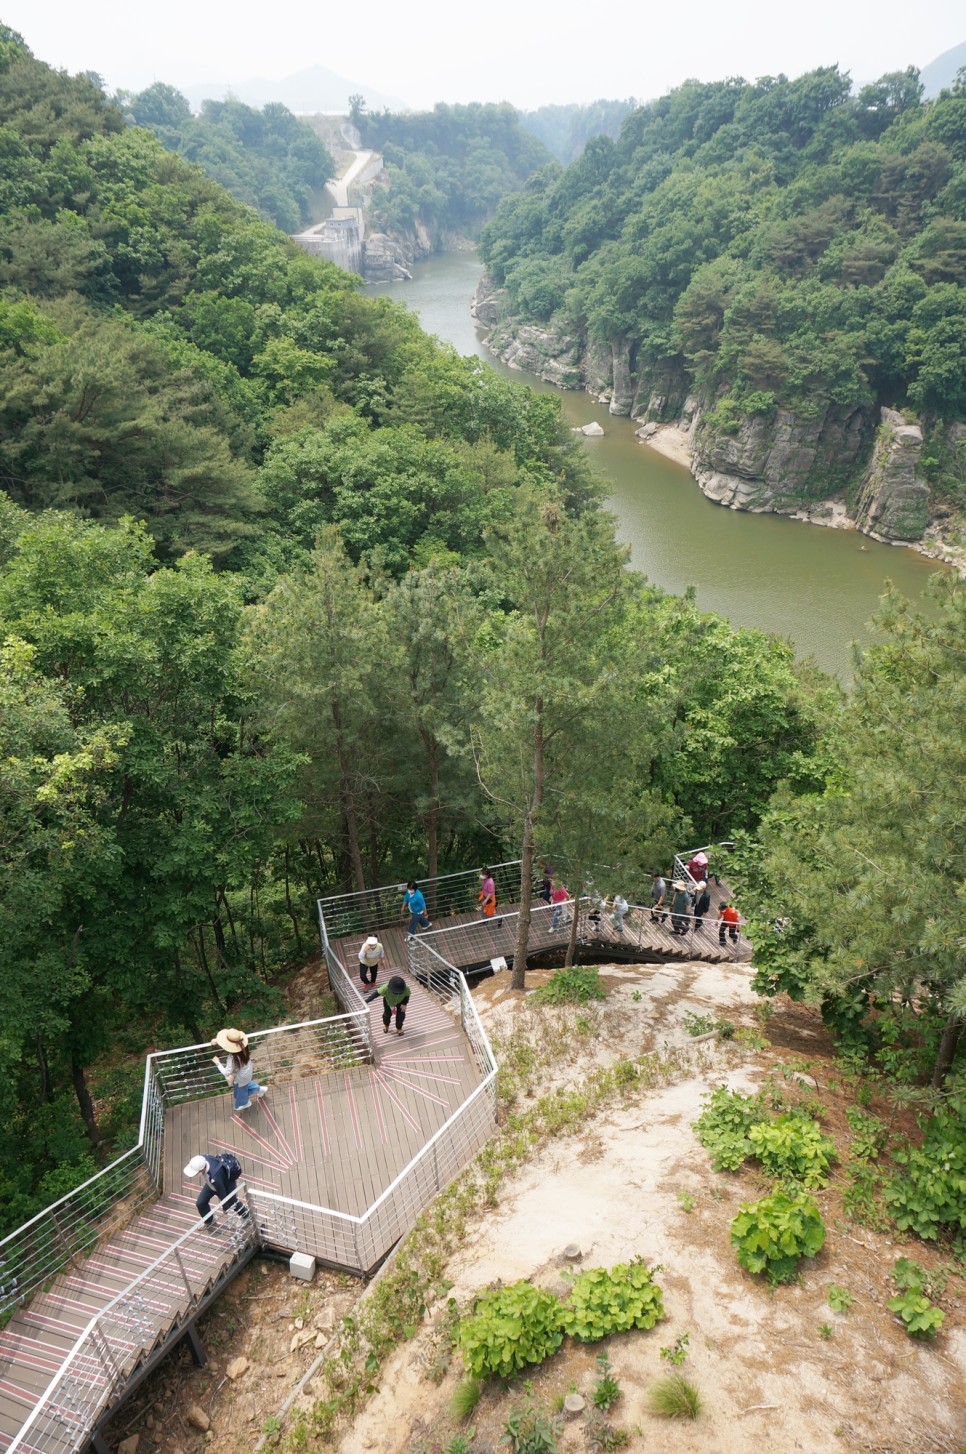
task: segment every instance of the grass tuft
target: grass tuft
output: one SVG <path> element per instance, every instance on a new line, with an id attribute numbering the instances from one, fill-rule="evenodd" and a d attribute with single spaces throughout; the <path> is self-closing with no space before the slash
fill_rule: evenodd
<path id="1" fill-rule="evenodd" d="M 450 1409 L 453 1416 L 456 1420 L 462 1422 L 468 1419 L 476 1408 L 483 1391 L 483 1380 L 473 1377 L 465 1377 L 455 1387 L 450 1398 Z"/>
<path id="2" fill-rule="evenodd" d="M 661 1379 L 648 1390 L 648 1402 L 652 1412 L 668 1419 L 681 1418 L 697 1419 L 701 1411 L 701 1401 L 697 1388 L 688 1380 L 679 1374 L 674 1374 Z"/>

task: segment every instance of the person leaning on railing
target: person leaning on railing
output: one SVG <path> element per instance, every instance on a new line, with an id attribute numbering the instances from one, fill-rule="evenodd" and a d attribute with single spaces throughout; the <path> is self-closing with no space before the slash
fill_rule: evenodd
<path id="1" fill-rule="evenodd" d="M 393 1015 L 395 1013 L 397 1035 L 402 1035 L 406 1012 L 411 995 L 410 987 L 401 975 L 393 975 L 385 986 L 374 990 L 372 994 L 365 997 L 367 1003 L 371 1003 L 378 997 L 383 998 L 383 1025 L 384 1033 L 388 1033 Z"/>

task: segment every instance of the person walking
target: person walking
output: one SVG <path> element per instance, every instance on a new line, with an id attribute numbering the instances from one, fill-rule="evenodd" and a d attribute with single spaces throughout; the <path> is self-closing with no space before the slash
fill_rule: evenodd
<path id="1" fill-rule="evenodd" d="M 666 883 L 660 872 L 654 871 L 651 892 L 651 910 L 652 920 L 661 924 L 665 923 L 667 918 L 666 901 Z"/>
<path id="2" fill-rule="evenodd" d="M 711 897 L 707 881 L 701 880 L 696 887 L 694 906 L 694 913 L 695 917 L 694 924 L 695 931 L 702 929 L 704 917 L 710 908 L 711 902 Z"/>
<path id="3" fill-rule="evenodd" d="M 411 915 L 408 930 L 409 936 L 413 936 L 421 929 L 430 929 L 432 924 L 428 916 L 425 898 L 415 881 L 409 881 L 402 902 L 400 917 L 404 917 L 407 912 Z"/>
<path id="4" fill-rule="evenodd" d="M 362 985 L 370 984 L 375 985 L 380 964 L 385 961 L 385 950 L 381 943 L 376 935 L 370 935 L 363 943 L 358 952 L 359 972 Z"/>
<path id="5" fill-rule="evenodd" d="M 553 886 L 552 878 L 548 870 L 544 867 L 537 892 L 537 896 L 549 905 L 551 901 Z"/>
<path id="6" fill-rule="evenodd" d="M 616 933 L 623 936 L 624 930 L 624 919 L 629 910 L 629 904 L 625 897 L 619 893 L 614 896 L 612 907 L 612 924 Z"/>
<path id="7" fill-rule="evenodd" d="M 569 897 L 567 889 L 562 882 L 558 882 L 551 893 L 551 902 L 554 907 L 551 922 L 551 932 L 556 931 L 560 923 L 564 905 Z"/>
<path id="8" fill-rule="evenodd" d="M 689 862 L 687 866 L 688 873 L 696 883 L 709 878 L 708 855 L 702 850 L 696 853 Z"/>
<path id="9" fill-rule="evenodd" d="M 725 947 L 727 934 L 733 944 L 737 944 L 739 936 L 740 915 L 736 907 L 728 901 L 722 905 L 718 915 L 719 935 L 719 943 L 721 947 Z"/>
<path id="10" fill-rule="evenodd" d="M 210 1043 L 227 1052 L 227 1058 L 223 1063 L 218 1056 L 213 1057 L 213 1062 L 226 1079 L 233 1095 L 233 1110 L 238 1113 L 250 1109 L 251 1101 L 264 1098 L 267 1088 L 254 1081 L 250 1050 L 248 1046 L 248 1037 L 237 1028 L 225 1028 Z"/>
<path id="11" fill-rule="evenodd" d="M 210 1209 L 211 1200 L 216 1196 L 223 1212 L 232 1211 L 243 1222 L 247 1222 L 251 1216 L 247 1207 L 235 1193 L 242 1171 L 239 1161 L 233 1153 L 218 1155 L 199 1154 L 192 1157 L 183 1169 L 185 1178 L 193 1178 L 204 1173 L 205 1182 L 196 1200 L 196 1206 L 206 1230 L 212 1234 L 215 1230 L 214 1214 Z"/>
<path id="12" fill-rule="evenodd" d="M 492 918 L 496 915 L 497 899 L 495 882 L 491 868 L 486 870 L 481 877 L 481 888 L 477 898 L 481 908 L 481 913 L 484 918 Z"/>
<path id="13" fill-rule="evenodd" d="M 411 993 L 410 987 L 401 975 L 393 975 L 385 986 L 374 990 L 372 994 L 366 996 L 366 1003 L 372 1003 L 378 996 L 383 998 L 383 1010 L 382 1015 L 384 1033 L 388 1033 L 393 1015 L 395 1012 L 396 1026 L 396 1034 L 401 1036 Z"/>
<path id="14" fill-rule="evenodd" d="M 672 884 L 671 921 L 672 932 L 679 935 L 686 936 L 689 931 L 689 921 L 691 909 L 691 902 L 685 881 L 676 879 Z"/>

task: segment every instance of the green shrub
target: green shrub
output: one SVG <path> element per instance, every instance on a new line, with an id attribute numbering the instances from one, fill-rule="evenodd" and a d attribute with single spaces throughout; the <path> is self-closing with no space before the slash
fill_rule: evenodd
<path id="1" fill-rule="evenodd" d="M 464 1363 L 469 1373 L 476 1378 L 498 1376 L 507 1378 L 528 1365 L 539 1363 L 556 1351 L 562 1341 L 560 1305 L 552 1295 L 524 1280 L 508 1286 L 484 1292 L 475 1299 L 472 1313 L 460 1322 L 459 1344 Z"/>
<path id="2" fill-rule="evenodd" d="M 862 1161 L 876 1160 L 886 1143 L 886 1127 L 878 1117 L 869 1114 L 857 1106 L 849 1106 L 845 1113 L 852 1136 L 850 1148 L 853 1157 Z"/>
<path id="3" fill-rule="evenodd" d="M 569 1297 L 560 1308 L 560 1321 L 565 1331 L 583 1342 L 596 1341 L 613 1333 L 635 1328 L 649 1329 L 664 1317 L 662 1290 L 652 1280 L 652 1274 L 642 1260 L 638 1258 L 627 1264 L 619 1264 L 610 1269 L 589 1269 L 576 1277 Z"/>
<path id="4" fill-rule="evenodd" d="M 668 1418 L 684 1418 L 697 1419 L 701 1410 L 701 1401 L 696 1387 L 680 1374 L 673 1374 L 662 1379 L 648 1390 L 648 1403 L 653 1413 Z"/>
<path id="5" fill-rule="evenodd" d="M 933 1337 L 940 1330 L 945 1318 L 945 1312 L 933 1304 L 927 1294 L 927 1275 L 920 1265 L 901 1256 L 894 1265 L 893 1278 L 900 1292 L 888 1302 L 889 1310 L 897 1316 L 911 1337 L 924 1338 Z"/>
<path id="6" fill-rule="evenodd" d="M 456 1420 L 463 1422 L 469 1418 L 474 1411 L 480 1399 L 483 1389 L 483 1384 L 481 1379 L 473 1377 L 468 1377 L 461 1380 L 454 1388 L 450 1398 L 450 1411 Z"/>
<path id="7" fill-rule="evenodd" d="M 966 1234 L 966 1097 L 961 1096 L 951 1100 L 935 1112 L 927 1126 L 922 1147 L 895 1151 L 892 1158 L 906 1170 L 890 1181 L 885 1187 L 885 1199 L 897 1227 L 903 1231 L 911 1231 L 924 1240 L 936 1240 L 944 1229 Z"/>
<path id="8" fill-rule="evenodd" d="M 796 1275 L 799 1261 L 803 1256 L 815 1256 L 822 1248 L 825 1238 L 824 1223 L 814 1199 L 804 1192 L 792 1196 L 780 1191 L 752 1203 L 744 1204 L 732 1223 L 730 1235 L 740 1264 L 753 1273 L 764 1273 L 770 1285 L 792 1281 Z"/>
<path id="9" fill-rule="evenodd" d="M 833 1311 L 843 1313 L 847 1312 L 854 1302 L 854 1296 L 846 1289 L 833 1283 L 829 1285 L 827 1297 L 828 1305 Z"/>
<path id="10" fill-rule="evenodd" d="M 619 1382 L 613 1373 L 607 1353 L 599 1354 L 596 1360 L 597 1374 L 597 1379 L 592 1396 L 592 1401 L 595 1408 L 605 1413 L 621 1398 L 622 1392 Z"/>
<path id="11" fill-rule="evenodd" d="M 600 980 L 599 971 L 594 967 L 575 966 L 556 971 L 546 983 L 534 990 L 530 997 L 531 1001 L 552 1004 L 579 1004 L 606 998 L 606 991 Z"/>
<path id="12" fill-rule="evenodd" d="M 794 1180 L 808 1187 L 818 1187 L 827 1183 L 829 1166 L 835 1155 L 833 1142 L 822 1135 L 821 1129 L 815 1121 L 793 1113 L 779 1116 L 776 1120 L 753 1125 L 748 1132 L 748 1139 L 755 1155 L 769 1175 L 775 1178 Z"/>
<path id="13" fill-rule="evenodd" d="M 754 1125 L 765 1119 L 759 1099 L 730 1090 L 722 1086 L 703 1098 L 707 1104 L 700 1117 L 692 1125 L 701 1143 L 709 1153 L 715 1170 L 735 1171 L 753 1153 L 748 1133 Z"/>
<path id="14" fill-rule="evenodd" d="M 558 1437 L 561 1431 L 561 1420 L 547 1415 L 544 1411 L 531 1403 L 514 1408 L 507 1420 L 501 1442 L 508 1442 L 514 1454 L 556 1454 Z"/>

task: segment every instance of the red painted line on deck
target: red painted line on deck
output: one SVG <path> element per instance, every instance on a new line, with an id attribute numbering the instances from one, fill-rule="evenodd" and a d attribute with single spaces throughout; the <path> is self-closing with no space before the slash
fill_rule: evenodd
<path id="1" fill-rule="evenodd" d="M 247 1161 L 253 1162 L 276 1171 L 288 1171 L 288 1165 L 279 1154 L 272 1151 L 272 1160 L 261 1157 L 246 1148 L 243 1153 Z M 225 1142 L 213 1140 L 212 1144 L 224 1150 L 234 1151 L 238 1154 L 236 1148 Z M 243 1170 L 243 1179 L 245 1174 Z"/>
<path id="2" fill-rule="evenodd" d="M 415 1131 L 421 1131 L 420 1123 L 413 1117 L 396 1095 L 389 1084 L 384 1078 L 380 1071 L 375 1071 L 376 1075 L 387 1094 L 396 1106 L 399 1111 Z"/>
<path id="3" fill-rule="evenodd" d="M 40 1393 L 29 1390 L 18 1384 L 4 1380 L 0 1380 L 0 1391 L 8 1394 L 19 1402 L 31 1405 L 35 1404 L 39 1401 Z"/>
<path id="4" fill-rule="evenodd" d="M 375 1075 L 371 1067 L 369 1073 L 370 1088 L 377 1121 L 383 1145 L 387 1143 L 386 1129 L 379 1100 L 378 1085 Z"/>
<path id="5" fill-rule="evenodd" d="M 316 1095 L 319 1114 L 323 1154 L 327 1157 L 330 1153 L 330 1148 L 325 1114 L 321 1083 L 316 1081 Z"/>
<path id="6" fill-rule="evenodd" d="M 297 1161 L 302 1162 L 303 1158 L 302 1146 L 295 1090 L 294 1086 L 289 1086 L 289 1098 L 293 1123 L 293 1134 Z"/>
<path id="7" fill-rule="evenodd" d="M 285 1152 L 290 1166 L 296 1165 L 296 1158 L 283 1133 L 280 1126 L 266 1104 L 263 1099 L 261 1105 L 263 1110 Z"/>
<path id="8" fill-rule="evenodd" d="M 347 1071 L 344 1077 L 356 1145 L 358 1150 L 362 1150 L 363 1146 L 352 1090 L 350 1075 Z"/>
<path id="9" fill-rule="evenodd" d="M 414 1094 L 421 1096 L 445 1108 L 449 1102 L 414 1084 L 398 1076 L 394 1068 L 389 1068 L 383 1072 L 384 1075 L 397 1079 L 400 1085 L 404 1086 Z"/>
<path id="10" fill-rule="evenodd" d="M 291 1165 L 293 1161 L 290 1155 L 287 1161 L 281 1152 L 266 1139 L 252 1129 L 249 1123 L 237 1116 L 233 1116 L 232 1121 L 240 1127 L 274 1157 L 278 1159 L 279 1163 L 284 1166 Z"/>
<path id="11" fill-rule="evenodd" d="M 422 1050 L 436 1044 L 441 1044 L 458 1040 L 458 1034 L 454 1031 L 448 1034 L 443 1035 L 431 1040 L 421 1040 L 416 1048 Z M 401 1047 L 397 1050 L 381 1055 L 380 1060 L 394 1059 L 403 1054 L 411 1054 L 409 1047 Z"/>
<path id="12" fill-rule="evenodd" d="M 429 1070 L 414 1070 L 394 1062 L 389 1072 L 397 1078 L 408 1077 L 433 1080 L 458 1086 L 460 1082 L 459 1078 L 445 1075 Z"/>

